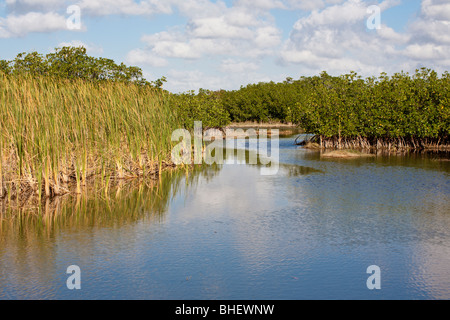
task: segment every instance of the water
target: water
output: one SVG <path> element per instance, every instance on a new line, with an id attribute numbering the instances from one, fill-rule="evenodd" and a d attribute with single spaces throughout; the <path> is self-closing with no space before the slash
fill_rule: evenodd
<path id="1" fill-rule="evenodd" d="M 258 165 L 228 165 L 198 168 L 187 176 L 185 172 L 171 172 L 156 186 L 124 186 L 108 198 L 63 200 L 48 204 L 40 212 L 20 217 L 4 217 L 0 225 L 0 299 L 164 299 L 173 300 L 196 299 L 214 300 L 231 299 L 259 300 L 336 299 L 450 299 L 450 162 L 436 161 L 437 155 L 384 156 L 349 160 L 324 160 L 317 151 L 309 151 L 293 145 L 294 137 L 280 139 L 280 172 L 274 176 L 262 176 Z M 66 269 L 71 265 L 78 265 L 81 270 L 81 290 L 68 290 Z M 381 270 L 381 290 L 368 290 L 366 283 L 368 278 L 367 267 L 377 265 Z"/>

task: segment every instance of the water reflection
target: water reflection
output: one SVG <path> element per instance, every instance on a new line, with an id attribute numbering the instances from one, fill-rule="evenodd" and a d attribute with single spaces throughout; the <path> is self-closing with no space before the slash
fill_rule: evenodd
<path id="1" fill-rule="evenodd" d="M 116 250 L 132 245 L 135 236 L 123 231 L 142 224 L 163 224 L 169 203 L 187 183 L 194 189 L 200 179 L 210 180 L 221 170 L 216 166 L 191 168 L 187 171 L 177 170 L 165 172 L 160 180 L 119 182 L 106 194 L 93 192 L 75 196 L 57 197 L 39 204 L 15 208 L 3 205 L 0 212 L 0 299 L 49 299 L 62 298 L 57 290 L 63 290 L 65 271 L 68 261 L 85 260 L 92 256 L 93 248 L 100 248 L 102 254 L 107 256 Z M 112 236 L 107 236 L 108 232 L 112 232 Z M 107 230 L 105 233 L 98 230 Z"/>
<path id="2" fill-rule="evenodd" d="M 426 157 L 379 157 L 350 160 L 323 160 L 319 153 L 297 148 L 290 139 L 280 139 L 280 171 L 275 176 L 261 176 L 260 164 L 248 165 L 252 150 L 227 152 L 224 166 L 200 166 L 168 172 L 158 181 L 120 183 L 105 196 L 103 192 L 74 197 L 58 198 L 35 207 L 18 210 L 3 209 L 0 222 L 0 298 L 91 299 L 379 299 L 448 299 L 450 295 L 450 251 L 450 180 L 444 162 L 438 163 Z M 374 263 L 382 268 L 382 292 L 372 292 L 366 289 L 366 268 Z M 80 265 L 82 272 L 82 291 L 74 292 L 65 289 L 67 267 L 73 264 Z"/>
<path id="3" fill-rule="evenodd" d="M 163 221 L 169 201 L 179 193 L 181 185 L 185 183 L 195 188 L 200 178 L 208 180 L 213 179 L 220 169 L 216 166 L 196 166 L 185 170 L 172 170 L 164 173 L 159 180 L 141 180 L 119 181 L 111 188 L 107 194 L 96 192 L 87 192 L 81 195 L 69 195 L 48 200 L 34 206 L 21 206 L 17 208 L 4 205 L 0 208 L 0 240 L 5 241 L 13 235 L 25 238 L 29 235 L 51 238 L 58 232 L 66 228 L 75 231 L 95 227 L 116 227 L 145 220 Z"/>
<path id="4" fill-rule="evenodd" d="M 427 170 L 440 171 L 450 173 L 450 152 L 413 152 L 405 154 L 400 154 L 381 152 L 377 153 L 375 158 L 367 158 L 363 157 L 359 158 L 342 159 L 336 158 L 332 159 L 322 158 L 321 156 L 325 151 L 309 150 L 302 147 L 297 147 L 295 158 L 300 161 L 304 160 L 321 161 L 331 163 L 346 164 L 354 166 L 372 164 L 384 167 L 396 167 L 400 166 L 416 168 L 422 170 Z"/>

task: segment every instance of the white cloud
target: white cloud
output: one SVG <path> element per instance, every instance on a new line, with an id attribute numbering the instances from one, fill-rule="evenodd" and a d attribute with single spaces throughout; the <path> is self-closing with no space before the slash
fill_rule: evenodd
<path id="1" fill-rule="evenodd" d="M 130 15 L 141 15 L 164 14 L 168 14 L 172 13 L 172 9 L 170 5 L 170 1 L 148 0 L 143 0 L 139 2 L 135 2 L 134 0 L 81 0 L 78 4 L 83 11 L 90 15 L 104 16 L 117 14 Z"/>
<path id="2" fill-rule="evenodd" d="M 255 71 L 259 69 L 259 67 L 257 63 L 250 61 L 241 61 L 233 59 L 225 59 L 222 63 L 220 67 L 220 71 L 227 73 L 242 73 L 246 72 Z"/>
<path id="3" fill-rule="evenodd" d="M 273 26 L 263 26 L 259 28 L 258 28 L 254 34 L 254 42 L 257 48 L 259 48 L 262 50 L 265 48 L 274 48 L 280 45 L 281 41 L 281 37 L 280 30 L 277 28 Z"/>
<path id="4" fill-rule="evenodd" d="M 337 74 L 346 73 L 353 70 L 365 75 L 376 75 L 383 71 L 390 73 L 400 71 L 405 68 L 412 72 L 418 66 L 425 65 L 442 71 L 448 64 L 450 48 L 450 20 L 447 16 L 447 9 L 450 5 L 449 1 L 435 0 L 423 0 L 420 17 L 410 25 L 407 31 L 400 33 L 385 25 L 378 30 L 369 31 L 366 27 L 367 11 L 368 4 L 361 0 L 348 0 L 336 5 L 327 7 L 320 11 L 312 11 L 308 16 L 298 20 L 295 25 L 288 40 L 284 44 L 280 56 L 283 63 L 299 65 L 303 71 L 316 74 L 322 70 Z M 400 3 L 395 0 L 386 0 L 378 4 L 382 12 Z"/>
<path id="5" fill-rule="evenodd" d="M 421 45 L 417 44 L 413 44 L 406 47 L 404 51 L 404 55 L 410 58 L 417 60 L 446 60 L 449 56 L 449 46 L 440 46 L 432 44 L 427 44 Z"/>
<path id="6" fill-rule="evenodd" d="M 181 12 L 189 17 L 189 21 L 185 26 L 142 37 L 142 41 L 147 45 L 147 49 L 141 49 L 140 53 L 147 51 L 146 55 L 163 59 L 167 58 L 194 59 L 206 58 L 216 56 L 240 56 L 256 58 L 275 53 L 273 49 L 281 43 L 281 33 L 266 13 L 257 12 L 247 6 L 241 1 L 235 6 L 229 8 L 222 2 L 213 3 L 208 1 L 203 10 L 192 12 L 200 2 L 205 4 L 205 0 L 190 0 L 181 3 L 177 2 Z M 261 2 L 257 3 L 261 6 L 265 5 L 269 7 L 278 6 L 276 1 L 270 6 L 268 2 Z"/>
<path id="7" fill-rule="evenodd" d="M 82 47 L 86 48 L 87 54 L 92 54 L 90 55 L 97 54 L 102 54 L 103 52 L 103 48 L 94 44 L 87 44 L 79 40 L 73 40 L 69 42 L 62 42 L 57 45 L 58 48 L 67 47 L 69 46 L 74 47 Z"/>
<path id="8" fill-rule="evenodd" d="M 326 8 L 320 11 L 316 10 L 312 11 L 308 17 L 301 19 L 295 24 L 294 29 L 299 30 L 306 28 L 324 26 L 334 27 L 335 28 L 341 26 L 347 26 L 354 23 L 363 22 L 368 18 L 367 10 L 369 6 L 367 3 L 361 0 L 348 0 L 346 1 L 336 1 L 336 3 L 343 3 L 326 7 Z M 385 0 L 379 4 L 381 11 L 385 10 L 400 3 L 398 0 Z"/>
<path id="9" fill-rule="evenodd" d="M 450 3 L 446 0 L 423 0 L 422 2 L 420 15 L 418 19 L 412 23 L 408 31 L 410 35 L 410 40 L 402 53 L 405 57 L 414 61 L 418 64 L 438 69 L 438 71 L 442 71 L 450 66 L 449 51 L 450 53 Z"/>
<path id="10" fill-rule="evenodd" d="M 283 1 L 275 0 L 238 0 L 235 5 L 238 7 L 242 6 L 243 7 L 249 7 L 254 9 L 258 9 L 267 10 L 279 8 L 280 9 L 285 9 L 287 8 Z"/>
<path id="11" fill-rule="evenodd" d="M 321 11 L 314 11 L 308 16 L 297 21 L 294 26 L 290 38 L 284 45 L 281 56 L 285 62 L 298 63 L 305 64 L 307 68 L 321 68 L 326 71 L 328 64 L 335 64 L 335 60 L 342 60 L 342 66 L 345 63 L 349 54 L 353 55 L 367 46 L 364 42 L 373 41 L 374 34 L 367 33 L 365 29 L 364 22 L 367 16 L 367 7 L 361 1 L 353 0 L 340 5 L 331 6 Z M 361 41 L 363 37 L 367 41 Z M 359 63 L 351 63 L 356 66 Z"/>
<path id="12" fill-rule="evenodd" d="M 170 86 L 170 90 L 174 92 L 181 92 L 186 91 L 186 88 L 195 89 L 202 88 L 206 83 L 208 86 L 203 88 L 210 89 L 220 87 L 225 84 L 222 77 L 219 77 L 206 74 L 198 70 L 185 71 L 177 70 L 170 70 L 168 73 L 168 86 Z"/>
<path id="13" fill-rule="evenodd" d="M 222 38 L 245 39 L 250 39 L 253 35 L 252 30 L 245 26 L 239 25 L 235 25 L 227 20 L 226 16 L 221 16 L 217 17 L 211 17 L 196 19 L 191 21 L 187 26 L 188 32 L 191 37 L 198 38 Z"/>
<path id="14" fill-rule="evenodd" d="M 298 9 L 306 11 L 312 11 L 319 10 L 324 8 L 328 5 L 333 4 L 331 5 L 338 4 L 344 2 L 344 0 L 287 0 L 287 3 L 290 8 L 294 9 Z"/>
<path id="15" fill-rule="evenodd" d="M 10 15 L 5 18 L 0 18 L 0 38 L 20 37 L 32 32 L 52 32 L 67 29 L 66 18 L 65 17 L 53 12 L 45 13 L 31 12 L 23 15 Z"/>
<path id="16" fill-rule="evenodd" d="M 383 26 L 378 30 L 377 35 L 388 43 L 398 44 L 401 45 L 406 43 L 411 40 L 411 35 L 407 34 L 398 33 L 396 32 L 391 28 L 385 25 L 381 25 Z"/>
<path id="17" fill-rule="evenodd" d="M 450 2 L 447 0 L 423 0 L 421 8 L 423 16 L 426 18 L 431 19 L 443 21 L 450 21 Z"/>
<path id="18" fill-rule="evenodd" d="M 27 5 L 29 6 L 33 5 L 48 6 L 53 6 L 64 1 L 59 0 L 5 0 L 6 5 L 10 6 L 17 5 Z"/>
<path id="19" fill-rule="evenodd" d="M 62 8 L 66 8 L 68 1 L 64 0 L 6 0 L 5 3 L 7 8 L 9 12 L 12 12 L 16 14 L 20 14 L 32 12 L 43 12 L 54 11 L 58 10 Z"/>
<path id="20" fill-rule="evenodd" d="M 450 44 L 450 2 L 439 0 L 422 0 L 421 13 L 419 18 L 411 24 L 410 31 L 413 36 L 413 40 L 418 43 L 422 42 L 435 43 L 443 43 Z"/>
<path id="21" fill-rule="evenodd" d="M 146 51 L 140 49 L 136 49 L 131 51 L 127 54 L 126 61 L 134 65 L 147 65 L 155 67 L 163 67 L 168 65 L 168 60 L 154 55 Z"/>
<path id="22" fill-rule="evenodd" d="M 217 73 L 216 75 L 198 70 L 169 70 L 167 74 L 168 82 L 165 87 L 172 92 L 184 92 L 188 90 L 195 90 L 202 88 L 213 90 L 225 89 L 226 90 L 236 89 L 235 87 L 236 83 L 241 84 L 264 82 L 272 81 L 270 77 L 266 75 L 248 70 L 245 72 L 237 72 L 235 73 L 231 72 L 224 74 Z"/>

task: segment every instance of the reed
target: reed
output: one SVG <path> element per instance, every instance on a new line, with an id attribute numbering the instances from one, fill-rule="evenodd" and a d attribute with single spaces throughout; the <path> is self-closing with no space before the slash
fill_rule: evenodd
<path id="1" fill-rule="evenodd" d="M 0 73 L 0 198 L 9 197 L 13 199 L 32 195 L 40 198 L 51 197 L 67 193 L 81 193 L 95 178 L 99 178 L 107 186 L 111 179 L 124 179 L 155 175 L 165 167 L 170 166 L 170 153 L 172 149 L 171 135 L 173 131 L 181 126 L 179 118 L 170 107 L 167 94 L 161 90 L 133 84 L 108 81 L 95 83 L 82 80 L 67 80 L 48 77 L 38 77 L 5 75 Z"/>

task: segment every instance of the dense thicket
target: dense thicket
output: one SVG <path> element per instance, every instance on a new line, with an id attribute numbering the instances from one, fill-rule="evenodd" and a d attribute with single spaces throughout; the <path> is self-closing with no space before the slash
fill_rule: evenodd
<path id="1" fill-rule="evenodd" d="M 302 80 L 305 84 L 305 94 L 296 104 L 295 112 L 292 116 L 294 122 L 299 123 L 308 131 L 327 137 L 335 136 L 348 137 L 398 138 L 402 137 L 433 138 L 448 136 L 450 132 L 450 75 L 447 71 L 440 79 L 436 72 L 427 69 L 417 70 L 413 76 L 403 73 L 398 73 L 389 78 L 385 73 L 378 78 L 371 77 L 363 80 L 354 73 L 339 77 L 332 77 L 324 73 L 320 76 Z"/>
<path id="2" fill-rule="evenodd" d="M 10 61 L 4 60 L 0 60 L 0 73 L 11 75 L 49 76 L 66 79 L 81 79 L 95 82 L 109 80 L 109 81 L 130 83 L 147 86 L 161 87 L 166 80 L 164 77 L 155 81 L 149 82 L 143 76 L 142 70 L 138 67 L 131 66 L 129 67 L 122 63 L 117 65 L 113 60 L 104 58 L 96 58 L 87 55 L 86 48 L 82 47 L 63 47 L 56 49 L 54 53 L 43 55 L 36 52 L 18 54 L 14 60 Z"/>
<path id="3" fill-rule="evenodd" d="M 324 141 L 333 141 L 330 146 L 340 145 L 342 141 L 361 141 L 354 147 L 369 146 L 376 144 L 392 144 L 414 148 L 424 144 L 448 144 L 450 132 L 450 74 L 446 71 L 440 78 L 434 70 L 422 68 L 413 75 L 406 73 L 397 73 L 390 77 L 384 73 L 379 76 L 364 79 L 353 72 L 338 77 L 329 75 L 325 72 L 313 77 L 304 77 L 294 81 L 291 77 L 280 83 L 266 83 L 252 84 L 234 91 L 225 91 L 213 92 L 203 90 L 196 96 L 191 93 L 179 95 L 177 107 L 182 113 L 190 115 L 186 119 L 201 119 L 208 117 L 208 126 L 221 126 L 228 121 L 236 122 L 251 121 L 264 122 L 273 121 L 290 122 L 297 124 L 308 132 L 315 134 Z"/>
<path id="4" fill-rule="evenodd" d="M 227 92 L 223 91 L 214 92 L 208 90 L 200 89 L 198 94 L 196 94 L 192 91 L 180 94 L 170 94 L 170 104 L 177 113 L 181 120 L 185 128 L 193 128 L 195 121 L 202 121 L 204 128 L 220 128 L 224 127 L 230 123 L 230 113 L 225 108 L 223 95 Z"/>
<path id="5" fill-rule="evenodd" d="M 238 90 L 232 91 L 224 91 L 226 90 L 214 91 L 200 89 L 196 96 L 193 91 L 185 93 L 173 95 L 173 104 L 185 118 L 188 124 L 193 121 L 205 121 L 207 127 L 221 127 L 232 122 L 243 122 L 250 121 L 254 122 L 291 121 L 292 113 L 296 105 L 296 101 L 300 101 L 300 92 L 288 82 L 280 83 L 265 83 L 251 84 Z"/>

